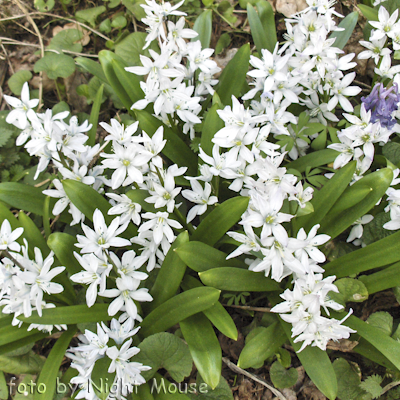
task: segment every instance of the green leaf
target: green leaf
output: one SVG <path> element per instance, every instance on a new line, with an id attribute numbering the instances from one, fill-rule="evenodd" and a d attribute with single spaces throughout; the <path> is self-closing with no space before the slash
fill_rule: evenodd
<path id="1" fill-rule="evenodd" d="M 333 366 L 338 382 L 338 391 L 337 395 L 339 399 L 353 400 L 357 400 L 361 399 L 364 392 L 359 386 L 361 382 L 359 372 L 354 369 L 353 363 L 349 364 L 344 358 L 338 358 L 333 362 Z"/>
<path id="2" fill-rule="evenodd" d="M 279 323 L 274 323 L 267 328 L 263 327 L 257 327 L 257 333 L 247 341 L 239 357 L 238 363 L 238 367 L 246 369 L 255 367 L 263 364 L 266 359 L 273 356 L 284 343 L 287 339 L 284 331 Z"/>
<path id="3" fill-rule="evenodd" d="M 344 28 L 344 31 L 335 31 L 331 34 L 329 38 L 336 38 L 336 39 L 333 45 L 334 46 L 340 49 L 344 48 L 350 38 L 357 23 L 358 19 L 358 13 L 355 11 L 346 16 L 338 25 L 339 28 Z"/>
<path id="4" fill-rule="evenodd" d="M 77 57 L 75 60 L 76 64 L 85 70 L 98 78 L 104 83 L 108 84 L 108 81 L 106 77 L 100 64 L 88 58 L 84 57 Z"/>
<path id="5" fill-rule="evenodd" d="M 175 251 L 184 262 L 192 269 L 197 272 L 202 272 L 210 269 L 224 267 L 241 267 L 248 268 L 245 264 L 239 260 L 234 258 L 226 260 L 227 254 L 212 247 L 204 243 L 195 241 L 191 241 L 178 246 Z"/>
<path id="6" fill-rule="evenodd" d="M 345 166 L 335 173 L 333 177 L 325 184 L 321 190 L 315 191 L 311 203 L 314 209 L 314 212 L 305 216 L 297 217 L 292 220 L 296 233 L 302 226 L 306 232 L 309 232 L 314 225 L 320 224 L 323 219 L 348 186 L 353 177 L 356 167 L 356 161 L 353 161 Z"/>
<path id="7" fill-rule="evenodd" d="M 168 127 L 164 126 L 164 134 L 163 136 L 167 141 L 163 150 L 163 154 L 179 166 L 187 166 L 188 168 L 186 174 L 189 176 L 193 176 L 197 175 L 197 161 L 195 155 L 185 143 Z M 164 125 L 159 120 L 149 113 L 145 111 L 135 110 L 135 112 L 140 128 L 146 132 L 149 136 L 153 136 L 153 135 L 159 127 Z"/>
<path id="8" fill-rule="evenodd" d="M 333 162 L 340 153 L 335 150 L 329 149 L 320 150 L 315 152 L 310 153 L 293 161 L 286 165 L 286 169 L 295 169 L 301 173 L 305 172 L 308 167 L 313 168 L 328 164 Z"/>
<path id="9" fill-rule="evenodd" d="M 220 345 L 211 324 L 205 316 L 201 314 L 197 314 L 180 321 L 180 327 L 185 340 L 188 344 L 192 358 L 196 366 L 204 381 L 213 389 L 215 389 L 219 383 L 221 374 L 222 360 L 222 353 Z"/>
<path id="10" fill-rule="evenodd" d="M 300 352 L 298 352 L 301 346 L 301 343 L 294 343 L 291 334 L 291 325 L 281 320 L 279 320 L 297 355 L 307 374 L 319 390 L 330 400 L 335 400 L 337 396 L 338 387 L 335 373 L 329 357 L 327 353 L 316 347 L 308 346 Z"/>
<path id="11" fill-rule="evenodd" d="M 32 74 L 30 71 L 26 70 L 19 70 L 11 76 L 7 83 L 10 89 L 16 96 L 20 96 L 24 83 L 32 79 Z"/>
<path id="12" fill-rule="evenodd" d="M 141 6 L 142 4 L 146 4 L 144 0 L 122 0 L 122 4 L 133 14 L 136 20 L 141 21 L 141 19 L 145 18 L 146 14 L 144 10 Z"/>
<path id="13" fill-rule="evenodd" d="M 69 106 L 66 102 L 62 101 L 58 103 L 52 108 L 52 114 L 55 115 L 62 112 L 66 111 L 71 112 L 71 110 Z"/>
<path id="14" fill-rule="evenodd" d="M 150 293 L 153 297 L 153 301 L 149 305 L 149 309 L 153 310 L 160 305 L 175 295 L 178 290 L 186 270 L 186 265 L 175 252 L 176 248 L 189 241 L 189 236 L 187 231 L 183 231 L 172 244 L 163 262 L 163 266 L 160 270 L 153 286 L 150 291 Z"/>
<path id="15" fill-rule="evenodd" d="M 368 293 L 367 289 L 362 281 L 356 279 L 350 278 L 343 278 L 336 281 L 335 280 L 335 284 L 339 290 L 339 293 L 333 292 L 329 292 L 329 296 L 335 301 L 345 306 L 346 302 L 361 302 L 365 301 L 368 297 Z"/>
<path id="16" fill-rule="evenodd" d="M 82 20 L 89 23 L 92 27 L 95 27 L 97 17 L 107 10 L 105 6 L 99 6 L 97 7 L 96 7 L 80 10 L 75 13 L 75 17 L 79 20 Z"/>
<path id="17" fill-rule="evenodd" d="M 45 54 L 45 56 L 37 61 L 34 66 L 34 72 L 38 73 L 42 71 L 46 73 L 49 79 L 66 78 L 73 74 L 75 71 L 75 64 L 73 58 L 64 54 L 58 54 L 51 52 L 52 53 Z"/>
<path id="18" fill-rule="evenodd" d="M 200 40 L 203 49 L 210 47 L 211 36 L 212 32 L 212 10 L 208 10 L 206 9 L 198 16 L 192 29 L 197 32 L 199 35 L 191 40 L 194 41 Z"/>
<path id="19" fill-rule="evenodd" d="M 226 32 L 225 31 L 219 38 L 215 48 L 215 54 L 218 55 L 223 52 L 223 50 L 229 46 L 231 42 L 231 39 L 228 33 Z"/>
<path id="20" fill-rule="evenodd" d="M 92 128 L 86 133 L 89 137 L 89 138 L 86 143 L 86 144 L 90 146 L 94 146 L 95 144 L 96 135 L 98 124 L 100 109 L 102 103 L 104 84 L 102 84 L 98 90 L 93 104 L 90 116 L 89 123 L 92 124 Z"/>
<path id="21" fill-rule="evenodd" d="M 359 4 L 358 7 L 361 11 L 365 17 L 368 21 L 378 21 L 378 10 L 367 6 L 363 4 Z"/>
<path id="22" fill-rule="evenodd" d="M 199 273 L 199 276 L 203 284 L 222 290 L 235 291 L 241 292 L 246 291 L 250 292 L 253 291 L 273 291 L 280 290 L 279 286 L 276 282 L 265 276 L 263 272 L 255 272 L 243 269 L 228 267 L 221 268 L 215 268 Z"/>
<path id="23" fill-rule="evenodd" d="M 216 90 L 221 100 L 224 105 L 231 105 L 232 103 L 231 96 L 239 97 L 242 91 L 242 88 L 246 81 L 246 74 L 247 74 L 250 56 L 250 45 L 245 43 L 237 52 L 224 69 L 220 77 L 220 81 Z"/>
<path id="24" fill-rule="evenodd" d="M 371 394 L 373 399 L 379 398 L 383 392 L 383 388 L 381 387 L 381 383 L 383 379 L 381 376 L 377 375 L 373 375 L 368 377 L 361 383 L 360 382 L 360 387 L 367 392 Z"/>
<path id="25" fill-rule="evenodd" d="M 168 300 L 146 316 L 141 324 L 140 334 L 146 337 L 152 334 L 164 331 L 184 319 L 199 312 L 207 309 L 217 302 L 221 291 L 208 287 L 200 287 L 198 288 L 192 289 L 179 294 Z"/>
<path id="26" fill-rule="evenodd" d="M 357 331 L 357 334 L 364 338 L 384 356 L 400 371 L 400 342 L 398 342 L 393 339 L 380 329 L 369 324 L 365 322 L 354 316 L 350 316 L 343 324 Z"/>
<path id="27" fill-rule="evenodd" d="M 191 400 L 234 400 L 232 390 L 225 379 L 221 375 L 219 383 L 215 389 L 213 389 L 208 385 L 204 382 L 200 374 L 197 374 L 196 384 L 198 389 L 196 393 L 187 393 Z"/>
<path id="28" fill-rule="evenodd" d="M 369 294 L 375 293 L 398 286 L 400 286 L 400 263 L 398 262 L 391 266 L 380 271 L 369 275 L 363 275 L 359 277 L 359 280 L 363 282 Z"/>
<path id="29" fill-rule="evenodd" d="M 42 216 L 43 214 L 43 207 L 46 196 L 42 193 L 42 189 L 21 183 L 13 182 L 4 182 L 0 184 L 0 201 L 2 201 L 17 209 L 21 209 L 25 211 L 30 212 Z"/>
<path id="30" fill-rule="evenodd" d="M 112 317 L 108 315 L 108 304 L 95 304 L 89 309 L 85 303 L 84 305 L 80 305 L 64 307 L 59 307 L 48 309 L 43 309 L 41 318 L 35 310 L 30 317 L 24 317 L 20 316 L 19 319 L 27 323 L 50 325 L 59 325 L 64 324 L 69 325 L 87 322 L 94 322 L 107 321 L 112 319 Z"/>
<path id="31" fill-rule="evenodd" d="M 99 28 L 100 31 L 106 33 L 106 34 L 111 32 L 112 28 L 110 19 L 108 18 L 107 18 L 100 23 Z"/>
<path id="32" fill-rule="evenodd" d="M 269 44 L 267 38 L 267 37 L 260 19 L 255 9 L 252 5 L 248 3 L 247 6 L 247 14 L 249 22 L 251 33 L 258 52 L 262 56 L 262 50 L 265 49 L 269 50 L 271 52 L 273 52 L 273 48 L 271 49 L 269 48 Z"/>
<path id="33" fill-rule="evenodd" d="M 38 228 L 32 220 L 24 212 L 20 211 L 18 215 L 18 218 L 22 227 L 24 228 L 23 236 L 27 239 L 30 246 L 34 248 L 34 247 L 38 247 L 41 251 L 44 258 L 50 253 L 50 249 L 47 245 L 46 241 Z"/>
<path id="34" fill-rule="evenodd" d="M 392 169 L 388 168 L 383 168 L 364 177 L 358 181 L 353 185 L 345 190 L 340 198 L 321 222 L 320 232 L 323 232 L 334 238 L 352 225 L 352 223 L 370 211 L 374 206 L 382 197 L 390 185 L 393 177 Z M 360 188 L 365 189 L 369 189 L 369 193 L 359 202 L 349 208 L 349 201 L 354 193 L 356 197 Z"/>
<path id="35" fill-rule="evenodd" d="M 11 129 L 7 129 L 1 128 L 0 143 L 0 147 L 3 147 L 13 135 L 13 131 Z"/>
<path id="36" fill-rule="evenodd" d="M 9 395 L 8 390 L 7 383 L 3 372 L 1 370 L 0 373 L 0 399 L 5 400 L 7 400 Z"/>
<path id="37" fill-rule="evenodd" d="M 142 375 L 148 382 L 161 367 L 167 370 L 172 379 L 178 382 L 182 382 L 184 378 L 190 375 L 192 370 L 192 359 L 187 345 L 179 338 L 171 333 L 162 332 L 150 336 L 143 340 L 138 347 L 140 348 L 140 353 L 134 357 L 134 362 L 139 362 L 152 368 L 150 371 L 143 372 Z"/>
<path id="38" fill-rule="evenodd" d="M 272 365 L 270 369 L 270 376 L 271 380 L 275 387 L 280 389 L 292 387 L 296 382 L 298 378 L 298 371 L 294 368 L 287 369 L 282 366 L 277 360 Z"/>
<path id="39" fill-rule="evenodd" d="M 72 275 L 79 272 L 83 269 L 82 268 L 76 258 L 74 257 L 73 252 L 78 249 L 74 246 L 77 242 L 75 237 L 66 233 L 59 232 L 55 232 L 50 235 L 48 239 L 47 244 L 51 250 L 55 253 L 55 255 L 62 265 L 66 267 L 67 272 Z"/>
<path id="40" fill-rule="evenodd" d="M 81 43 L 82 41 L 83 34 L 80 30 L 76 29 L 64 29 L 58 33 L 52 38 L 48 49 L 53 49 L 61 52 L 64 50 L 80 53 L 82 52 L 83 47 Z"/>
<path id="41" fill-rule="evenodd" d="M 36 9 L 41 12 L 48 12 L 52 10 L 54 8 L 55 4 L 55 0 L 46 0 L 48 1 L 42 0 L 34 0 L 34 4 Z"/>
<path id="42" fill-rule="evenodd" d="M 400 163 L 400 144 L 396 142 L 388 142 L 383 146 L 382 151 L 383 155 L 394 164 L 396 165 Z"/>
<path id="43" fill-rule="evenodd" d="M 274 11 L 271 5 L 268 1 L 264 0 L 258 0 L 255 5 L 257 9 L 259 18 L 261 22 L 264 29 L 267 41 L 268 44 L 266 48 L 271 52 L 273 52 L 276 44 L 278 42 L 277 37 L 277 32 L 275 24 L 275 18 Z"/>
<path id="44" fill-rule="evenodd" d="M 0 370 L 4 372 L 17 375 L 20 374 L 34 374 L 39 372 L 42 368 L 44 364 L 44 359 L 32 351 L 31 351 L 26 354 L 21 356 L 14 357 L 10 357 L 5 355 L 0 355 Z"/>
<path id="45" fill-rule="evenodd" d="M 375 312 L 370 315 L 367 320 L 367 323 L 383 331 L 387 336 L 391 336 L 392 335 L 393 327 L 393 318 L 388 312 L 380 311 L 379 312 Z"/>
<path id="46" fill-rule="evenodd" d="M 200 146 L 207 155 L 212 156 L 212 151 L 214 144 L 212 140 L 216 132 L 217 132 L 224 127 L 224 123 L 218 115 L 217 110 L 220 108 L 218 104 L 214 104 L 208 111 L 204 121 L 203 126 L 201 138 L 201 142 Z"/>
<path id="47" fill-rule="evenodd" d="M 219 205 L 209 214 L 204 218 L 195 231 L 191 238 L 194 241 L 200 241 L 209 245 L 213 246 L 233 225 L 239 221 L 242 215 L 247 209 L 249 198 L 245 197 L 238 197 L 240 196 L 226 200 L 223 204 Z"/>
<path id="48" fill-rule="evenodd" d="M 394 234 L 369 245 L 365 247 L 345 255 L 325 265 L 326 274 L 330 275 L 334 275 L 339 278 L 362 272 L 394 263 L 400 260 L 400 249 L 398 245 L 400 238 L 400 231 Z"/>
<path id="49" fill-rule="evenodd" d="M 112 19 L 111 26 L 114 28 L 119 29 L 123 29 L 127 24 L 127 20 L 123 15 L 119 15 Z"/>
<path id="50" fill-rule="evenodd" d="M 73 326 L 64 332 L 54 345 L 51 350 L 37 380 L 38 386 L 42 383 L 46 389 L 43 394 L 35 391 L 34 400 L 52 400 L 56 390 L 56 381 L 60 367 L 67 349 L 73 337 L 77 330 L 77 326 Z"/>
<path id="51" fill-rule="evenodd" d="M 364 243 L 368 245 L 379 240 L 391 235 L 395 233 L 395 231 L 384 229 L 383 225 L 391 220 L 390 213 L 381 212 L 375 215 L 373 220 L 364 226 L 362 238 Z"/>

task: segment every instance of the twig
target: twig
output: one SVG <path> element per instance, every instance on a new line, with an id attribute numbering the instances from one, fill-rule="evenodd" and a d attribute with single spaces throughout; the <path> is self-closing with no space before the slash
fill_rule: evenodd
<path id="1" fill-rule="evenodd" d="M 222 361 L 233 371 L 240 374 L 244 375 L 268 388 L 271 392 L 281 400 L 287 400 L 280 391 L 279 391 L 270 385 L 262 379 L 244 370 L 233 363 L 227 358 L 226 357 L 222 357 Z"/>
<path id="2" fill-rule="evenodd" d="M 0 40 L 0 44 L 2 49 L 3 49 L 5 57 L 9 66 L 10 70 L 11 73 L 14 74 L 14 70 L 9 58 L 6 48 L 5 48 L 3 43 L 1 39 Z"/>
<path id="3" fill-rule="evenodd" d="M 50 225 L 50 228 L 52 228 L 55 223 L 59 219 L 61 214 L 60 214 L 56 216 L 55 217 L 53 220 Z"/>
<path id="4" fill-rule="evenodd" d="M 352 81 L 357 84 L 366 88 L 367 89 L 371 90 L 373 88 L 369 85 L 364 83 L 357 80 Z"/>
<path id="5" fill-rule="evenodd" d="M 381 396 L 385 393 L 392 389 L 393 388 L 399 385 L 400 385 L 400 381 L 394 381 L 396 382 L 392 382 L 388 384 L 384 387 L 382 391 Z"/>
<path id="6" fill-rule="evenodd" d="M 19 15 L 0 19 L 0 22 L 11 20 L 19 19 L 25 17 L 30 18 L 28 17 L 35 16 L 49 16 L 55 18 L 64 20 L 75 23 L 80 26 L 94 33 L 105 40 L 111 40 L 111 39 L 99 32 L 87 25 L 83 23 L 76 21 L 76 20 L 64 17 L 54 14 L 50 13 L 36 12 L 30 12 L 32 13 L 27 13 L 23 15 Z"/>
<path id="7" fill-rule="evenodd" d="M 93 167 L 100 155 L 100 154 L 103 150 L 109 143 L 109 141 L 105 141 L 103 144 L 96 153 L 93 157 L 91 162 L 89 163 L 88 168 L 89 169 Z"/>
<path id="8" fill-rule="evenodd" d="M 271 312 L 271 308 L 263 307 L 242 306 L 239 305 L 223 305 L 226 307 L 241 309 L 251 311 L 255 311 L 267 313 Z"/>
<path id="9" fill-rule="evenodd" d="M 52 180 L 49 178 L 33 186 L 36 187 L 40 187 L 49 182 L 50 181 Z"/>
<path id="10" fill-rule="evenodd" d="M 16 265 L 20 268 L 22 269 L 20 270 L 25 270 L 25 268 L 8 252 L 8 250 L 2 250 L 0 253 L 4 253 L 4 255 L 8 258 Z"/>
<path id="11" fill-rule="evenodd" d="M 27 19 L 30 23 L 35 31 L 39 41 L 41 53 L 41 56 L 43 59 L 44 55 L 44 46 L 42 37 L 40 32 L 36 24 L 25 7 L 19 0 L 13 0 L 16 4 L 21 10 L 25 15 Z M 40 110 L 42 106 L 43 88 L 43 72 L 41 71 L 39 75 L 39 104 L 37 110 L 38 111 Z"/>

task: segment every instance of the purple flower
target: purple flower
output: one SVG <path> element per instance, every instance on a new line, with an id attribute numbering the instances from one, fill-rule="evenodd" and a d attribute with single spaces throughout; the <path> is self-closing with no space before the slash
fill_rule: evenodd
<path id="1" fill-rule="evenodd" d="M 392 113 L 398 109 L 398 104 L 400 101 L 400 95 L 398 92 L 398 86 L 395 82 L 390 88 L 385 88 L 382 83 L 377 83 L 372 90 L 369 96 L 361 98 L 367 112 L 371 109 L 371 122 L 374 123 L 379 121 L 381 125 L 389 129 L 393 128 L 396 122 L 392 115 Z"/>

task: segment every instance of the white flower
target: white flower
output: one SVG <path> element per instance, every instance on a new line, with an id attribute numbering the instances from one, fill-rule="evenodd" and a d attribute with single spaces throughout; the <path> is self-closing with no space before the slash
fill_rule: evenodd
<path id="1" fill-rule="evenodd" d="M 188 213 L 187 218 L 188 223 L 194 219 L 196 215 L 201 215 L 205 213 L 207 209 L 207 205 L 211 205 L 215 204 L 219 199 L 215 196 L 211 196 L 211 185 L 205 181 L 205 188 L 203 189 L 199 182 L 195 180 L 191 179 L 190 182 L 192 190 L 186 190 L 182 191 L 182 196 L 192 202 L 197 204 L 196 206 L 192 207 Z"/>
<path id="2" fill-rule="evenodd" d="M 114 200 L 117 204 L 110 208 L 108 212 L 109 215 L 121 215 L 120 218 L 121 218 L 120 222 L 122 225 L 131 220 L 137 225 L 139 225 L 141 220 L 140 215 L 141 209 L 141 205 L 132 201 L 127 195 L 123 194 L 119 195 L 112 193 L 106 193 L 107 196 Z"/>
<path id="3" fill-rule="evenodd" d="M 304 242 L 304 247 L 295 251 L 296 257 L 301 261 L 303 265 L 307 264 L 307 255 L 319 263 L 325 262 L 326 258 L 325 256 L 317 247 L 327 242 L 331 237 L 325 234 L 316 235 L 318 228 L 319 230 L 320 225 L 318 224 L 312 227 L 308 235 L 302 227 L 297 234 L 297 239 Z"/>
<path id="4" fill-rule="evenodd" d="M 116 217 L 111 223 L 108 228 L 105 222 L 104 217 L 100 210 L 96 209 L 93 215 L 93 219 L 94 231 L 82 223 L 82 228 L 86 236 L 76 235 L 79 242 L 76 246 L 82 248 L 81 253 L 93 253 L 98 256 L 101 256 L 102 252 L 110 247 L 122 247 L 131 245 L 129 240 L 116 237 L 121 233 L 125 231 L 127 224 L 120 226 L 120 218 Z"/>
<path id="5" fill-rule="evenodd" d="M 115 118 L 110 119 L 111 125 L 104 122 L 99 123 L 109 134 L 105 139 L 105 141 L 111 140 L 116 142 L 121 145 L 127 145 L 131 143 L 132 139 L 132 135 L 137 131 L 138 125 L 138 121 L 132 124 L 125 128 L 124 125 L 119 123 Z"/>
<path id="6" fill-rule="evenodd" d="M 370 25 L 372 25 L 375 29 L 370 36 L 370 40 L 378 40 L 383 38 L 386 36 L 390 37 L 392 33 L 398 30 L 398 24 L 396 24 L 397 19 L 398 15 L 398 8 L 394 12 L 390 17 L 388 11 L 382 5 L 379 9 L 378 16 L 379 21 L 369 21 Z"/>
<path id="7" fill-rule="evenodd" d="M 391 53 L 390 49 L 384 47 L 386 42 L 386 36 L 385 36 L 378 40 L 373 40 L 370 42 L 365 41 L 361 41 L 359 42 L 360 44 L 368 49 L 360 53 L 359 52 L 358 58 L 361 59 L 366 59 L 373 58 L 376 65 L 377 64 L 378 64 L 380 57 L 382 57 Z"/>
<path id="8" fill-rule="evenodd" d="M 14 125 L 20 129 L 26 129 L 29 125 L 28 121 L 27 116 L 28 111 L 37 106 L 39 102 L 39 99 L 30 100 L 29 89 L 28 82 L 25 82 L 22 88 L 21 93 L 21 100 L 10 96 L 4 95 L 4 97 L 8 104 L 15 108 L 6 116 L 6 122 Z"/>
<path id="9" fill-rule="evenodd" d="M 371 214 L 367 214 L 358 219 L 351 225 L 353 226 L 347 239 L 347 242 L 351 242 L 356 239 L 360 239 L 362 237 L 363 231 L 363 225 L 367 224 L 373 220 L 374 218 Z"/>
<path id="10" fill-rule="evenodd" d="M 3 250 L 9 249 L 13 251 L 20 251 L 20 245 L 15 241 L 20 237 L 24 230 L 23 228 L 19 227 L 12 231 L 9 221 L 6 218 L 1 225 L 0 234 L 0 251 Z"/>

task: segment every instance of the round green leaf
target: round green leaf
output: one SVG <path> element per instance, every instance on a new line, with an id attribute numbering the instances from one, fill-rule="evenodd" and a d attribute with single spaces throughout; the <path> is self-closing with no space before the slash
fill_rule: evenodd
<path id="1" fill-rule="evenodd" d="M 83 37 L 83 33 L 77 29 L 64 29 L 55 35 L 51 40 L 50 44 L 47 48 L 61 51 L 66 50 L 80 53 L 83 47 L 81 43 L 82 37 Z"/>
<path id="2" fill-rule="evenodd" d="M 32 78 L 32 74 L 30 71 L 26 70 L 21 70 L 12 75 L 8 81 L 8 85 L 10 89 L 15 95 L 20 96 L 21 94 L 23 84 L 28 81 Z"/>
<path id="3" fill-rule="evenodd" d="M 125 17 L 123 15 L 119 15 L 112 20 L 111 25 L 113 28 L 122 29 L 127 25 L 127 21 Z"/>
<path id="4" fill-rule="evenodd" d="M 282 366 L 280 362 L 276 361 L 272 364 L 270 371 L 270 376 L 271 380 L 275 387 L 280 389 L 292 387 L 296 382 L 298 377 L 298 373 L 296 369 L 292 368 L 286 369 Z"/>
<path id="5" fill-rule="evenodd" d="M 74 73 L 75 69 L 75 65 L 74 60 L 70 57 L 63 54 L 49 53 L 35 63 L 34 70 L 35 72 L 39 72 L 44 71 L 50 79 L 56 79 L 60 77 L 66 78 Z"/>

